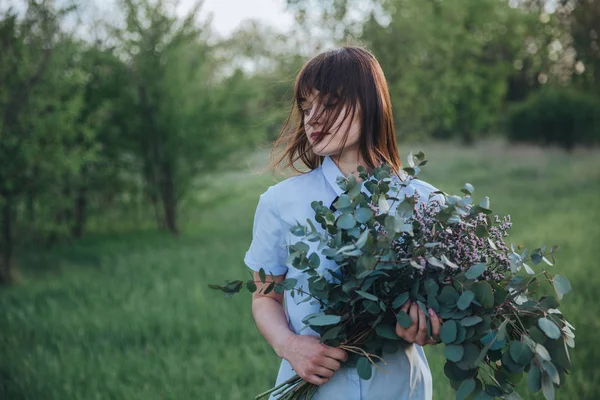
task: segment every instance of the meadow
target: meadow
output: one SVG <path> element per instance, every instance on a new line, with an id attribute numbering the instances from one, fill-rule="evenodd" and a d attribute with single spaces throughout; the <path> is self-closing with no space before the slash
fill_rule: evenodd
<path id="1" fill-rule="evenodd" d="M 149 224 L 133 229 L 118 229 L 123 219 L 105 222 L 111 229 L 98 229 L 78 242 L 60 244 L 50 249 L 22 249 L 19 255 L 20 284 L 0 290 L 0 399 L 20 400 L 113 399 L 248 399 L 273 385 L 280 361 L 256 330 L 251 314 L 249 292 L 227 299 L 206 285 L 251 276 L 241 260 L 250 243 L 253 218 L 259 195 L 275 182 L 271 175 L 254 173 L 265 164 L 267 153 L 256 152 L 247 159 L 247 168 L 210 175 L 201 180 L 197 193 L 182 208 L 182 233 L 178 238 L 158 233 Z M 514 147 L 498 141 L 484 141 L 471 148 L 443 142 L 401 147 L 404 159 L 409 150 L 425 152 L 429 160 L 420 177 L 448 193 L 458 193 L 465 181 L 474 185 L 476 200 L 489 195 L 494 214 L 511 214 L 513 220 L 512 241 L 534 248 L 544 244 L 562 246 L 553 270 L 569 277 L 574 291 L 565 297 L 560 308 L 576 329 L 576 347 L 572 352 L 573 371 L 557 394 L 558 399 L 600 399 L 600 347 L 592 344 L 600 328 L 600 319 L 596 314 L 600 280 L 597 251 L 600 247 L 600 149 L 577 149 L 573 153 L 527 146 Z M 434 379 L 434 399 L 454 399 L 454 394 L 443 374 L 442 347 L 426 347 Z M 524 388 L 521 393 L 525 399 L 543 399 L 541 392 L 531 396 Z"/>

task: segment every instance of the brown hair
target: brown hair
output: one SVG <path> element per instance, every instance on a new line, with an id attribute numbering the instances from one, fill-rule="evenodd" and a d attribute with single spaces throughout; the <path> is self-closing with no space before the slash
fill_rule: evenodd
<path id="1" fill-rule="evenodd" d="M 317 168 L 322 162 L 324 157 L 314 153 L 306 135 L 301 107 L 301 103 L 309 96 L 313 89 L 319 90 L 319 101 L 327 103 L 318 116 L 314 113 L 313 119 L 324 116 L 324 131 L 328 131 L 346 105 L 344 120 L 350 115 L 354 119 L 355 112 L 359 112 L 361 121 L 359 145 L 362 157 L 369 168 L 378 167 L 383 162 L 387 162 L 397 173 L 402 166 L 398 152 L 390 98 L 387 83 L 382 70 L 376 58 L 365 48 L 353 46 L 345 46 L 341 48 L 323 52 L 310 59 L 301 69 L 295 81 L 292 107 L 279 136 L 274 143 L 269 167 L 276 171 L 280 170 L 282 162 L 286 160 L 284 168 L 290 167 L 298 173 L 303 173 L 294 165 L 299 159 L 310 170 Z M 276 151 L 284 147 L 283 151 L 277 158 Z M 342 146 L 346 145 L 347 135 L 346 131 Z"/>

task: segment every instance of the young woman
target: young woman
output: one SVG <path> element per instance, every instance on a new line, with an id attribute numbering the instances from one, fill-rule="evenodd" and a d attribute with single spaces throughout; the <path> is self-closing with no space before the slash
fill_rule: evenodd
<path id="1" fill-rule="evenodd" d="M 364 48 L 348 46 L 319 54 L 304 65 L 295 82 L 293 107 L 274 149 L 286 148 L 282 155 L 274 158 L 271 167 L 276 168 L 283 163 L 300 174 L 269 187 L 260 197 L 255 216 L 252 241 L 244 261 L 254 272 L 255 280 L 259 281 L 258 270 L 263 267 L 278 283 L 287 278 L 296 278 L 299 284 L 307 288 L 307 277 L 300 271 L 286 265 L 287 247 L 299 239 L 290 234 L 289 227 L 315 216 L 310 203 L 316 199 L 329 206 L 342 192 L 336 182 L 337 177 L 353 174 L 358 178 L 357 166 L 362 165 L 370 172 L 382 162 L 388 162 L 397 172 L 401 167 L 397 146 L 389 94 L 384 75 L 375 57 Z M 397 335 L 414 344 L 393 354 L 384 354 L 383 370 L 374 367 L 369 381 L 360 380 L 355 368 L 340 368 L 347 355 L 343 350 L 321 344 L 317 333 L 303 325 L 302 319 L 309 314 L 320 311 L 318 306 L 297 296 L 291 297 L 290 293 L 278 294 L 273 291 L 266 295 L 255 292 L 252 301 L 252 312 L 259 331 L 282 359 L 276 385 L 296 374 L 306 380 L 320 386 L 314 398 L 320 400 L 368 400 L 432 399 L 431 373 L 421 345 L 437 343 L 441 320 L 431 309 L 432 337 L 426 337 L 426 314 L 415 304 L 406 303 L 402 308 L 412 317 L 413 324 L 408 330 L 396 325 Z M 422 181 L 414 180 L 403 191 L 418 191 L 421 201 L 427 201 L 435 188 Z M 332 279 L 326 270 L 335 268 L 335 263 L 321 255 L 319 272 Z M 308 172 L 301 172 L 293 165 L 299 160 L 308 168 Z"/>

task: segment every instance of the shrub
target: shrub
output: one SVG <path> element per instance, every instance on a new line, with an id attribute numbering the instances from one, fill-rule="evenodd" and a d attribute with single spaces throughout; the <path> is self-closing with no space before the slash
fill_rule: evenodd
<path id="1" fill-rule="evenodd" d="M 548 88 L 535 93 L 523 102 L 515 105 L 510 109 L 507 118 L 507 136 L 511 141 L 535 143 L 545 145 L 558 145 L 570 151 L 576 145 L 591 145 L 600 143 L 600 100 L 583 93 L 563 88 Z"/>

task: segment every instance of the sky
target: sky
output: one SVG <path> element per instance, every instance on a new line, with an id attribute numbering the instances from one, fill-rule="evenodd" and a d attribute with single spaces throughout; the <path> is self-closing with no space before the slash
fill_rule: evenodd
<path id="1" fill-rule="evenodd" d="M 293 15 L 289 12 L 285 11 L 285 0 L 205 0 L 200 10 L 200 19 L 205 20 L 209 13 L 213 15 L 212 25 L 213 29 L 221 36 L 225 37 L 232 33 L 239 25 L 243 21 L 247 19 L 258 19 L 280 31 L 286 31 L 293 23 Z M 91 9 L 96 9 L 101 13 L 106 13 L 114 10 L 116 0 L 93 0 L 94 5 L 86 11 L 94 13 Z M 179 5 L 176 12 L 183 17 L 193 6 L 197 0 L 179 0 Z"/>
<path id="2" fill-rule="evenodd" d="M 285 0 L 205 0 L 200 10 L 200 16 L 203 21 L 209 13 L 213 15 L 212 28 L 222 36 L 229 36 L 239 25 L 243 21 L 247 19 L 257 19 L 271 26 L 279 31 L 285 32 L 294 23 L 293 14 L 285 10 Z M 84 14 L 89 14 L 97 16 L 108 14 L 114 10 L 116 0 L 81 0 L 77 2 L 82 5 Z M 12 6 L 17 11 L 24 11 L 26 4 L 23 0 L 0 0 L 0 11 Z M 195 4 L 197 0 L 179 0 L 178 14 L 182 16 Z M 72 2 L 69 0 L 58 0 L 57 4 L 66 4 Z M 166 0 L 168 4 L 177 0 Z"/>
<path id="3" fill-rule="evenodd" d="M 204 17 L 209 13 L 213 13 L 213 28 L 223 36 L 228 36 L 244 19 L 259 19 L 274 27 L 278 30 L 285 31 L 287 27 L 291 26 L 293 22 L 293 17 L 291 13 L 285 11 L 285 0 L 205 0 L 201 10 L 200 15 Z M 180 0 L 180 6 L 177 12 L 183 15 L 196 2 L 193 0 Z"/>

